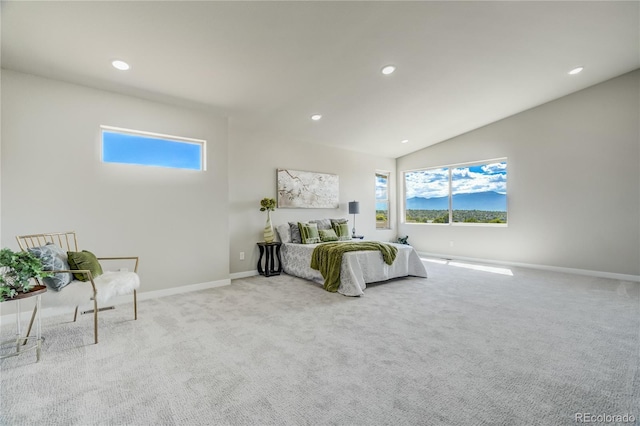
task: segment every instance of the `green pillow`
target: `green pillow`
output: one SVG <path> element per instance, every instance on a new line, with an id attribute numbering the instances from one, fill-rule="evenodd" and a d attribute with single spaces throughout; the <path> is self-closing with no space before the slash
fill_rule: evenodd
<path id="1" fill-rule="evenodd" d="M 333 229 L 328 230 L 322 229 L 319 230 L 319 235 L 322 242 L 337 241 L 338 241 L 338 237 Z"/>
<path id="2" fill-rule="evenodd" d="M 67 252 L 68 262 L 72 270 L 89 270 L 94 278 L 104 273 L 95 255 L 88 251 L 84 250 L 81 252 Z M 78 280 L 83 281 L 87 281 L 89 280 L 87 275 L 83 273 L 74 273 L 74 277 Z"/>
<path id="3" fill-rule="evenodd" d="M 315 223 L 302 223 L 298 222 L 299 227 L 301 236 L 302 244 L 312 244 L 321 242 L 318 231 L 317 224 Z"/>
<path id="4" fill-rule="evenodd" d="M 333 223 L 333 228 L 337 236 L 339 241 L 350 241 L 351 239 L 351 235 L 347 223 Z"/>

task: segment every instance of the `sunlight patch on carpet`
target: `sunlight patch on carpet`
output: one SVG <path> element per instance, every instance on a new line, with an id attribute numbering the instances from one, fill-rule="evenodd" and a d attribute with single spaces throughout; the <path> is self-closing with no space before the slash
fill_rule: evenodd
<path id="1" fill-rule="evenodd" d="M 426 261 L 428 262 L 451 266 L 464 268 L 493 273 L 510 276 L 513 276 L 513 272 L 509 268 L 495 267 L 490 266 L 459 262 L 446 259 L 421 258 L 422 261 Z"/>

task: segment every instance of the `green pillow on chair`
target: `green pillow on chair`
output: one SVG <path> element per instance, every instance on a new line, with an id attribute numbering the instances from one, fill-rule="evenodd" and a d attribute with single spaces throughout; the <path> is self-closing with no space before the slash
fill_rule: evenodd
<path id="1" fill-rule="evenodd" d="M 84 250 L 81 252 L 67 252 L 68 262 L 72 270 L 89 270 L 94 278 L 104 273 L 95 255 L 88 251 Z M 88 276 L 83 273 L 73 273 L 76 280 L 83 281 L 89 281 Z"/>

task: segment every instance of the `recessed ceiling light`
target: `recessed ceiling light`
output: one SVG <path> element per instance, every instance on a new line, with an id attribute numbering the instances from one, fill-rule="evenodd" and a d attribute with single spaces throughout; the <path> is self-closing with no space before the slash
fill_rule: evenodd
<path id="1" fill-rule="evenodd" d="M 113 67 L 114 67 L 119 70 L 127 70 L 131 67 L 126 62 L 119 60 L 114 60 L 112 63 Z"/>
<path id="2" fill-rule="evenodd" d="M 405 144 L 409 142 L 409 140 L 407 139 L 403 140 L 402 139 L 401 143 Z"/>
<path id="3" fill-rule="evenodd" d="M 568 74 L 573 75 L 580 73 L 582 70 L 583 72 L 584 67 L 577 67 L 568 72 Z"/>
<path id="4" fill-rule="evenodd" d="M 386 65 L 388 66 L 384 66 L 381 71 L 383 73 L 381 74 L 387 75 L 392 74 L 396 69 L 396 67 L 392 65 Z"/>
<path id="5" fill-rule="evenodd" d="M 315 121 L 317 121 L 321 119 L 322 117 L 323 116 L 319 114 L 315 114 L 311 116 L 311 119 Z"/>

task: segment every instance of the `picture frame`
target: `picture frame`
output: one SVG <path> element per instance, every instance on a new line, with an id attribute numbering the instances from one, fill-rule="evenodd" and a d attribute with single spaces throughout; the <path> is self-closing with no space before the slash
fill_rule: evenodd
<path id="1" fill-rule="evenodd" d="M 335 174 L 323 173 L 285 169 L 277 169 L 277 202 L 278 208 L 326 208 L 335 209 L 339 207 L 339 176 Z"/>

